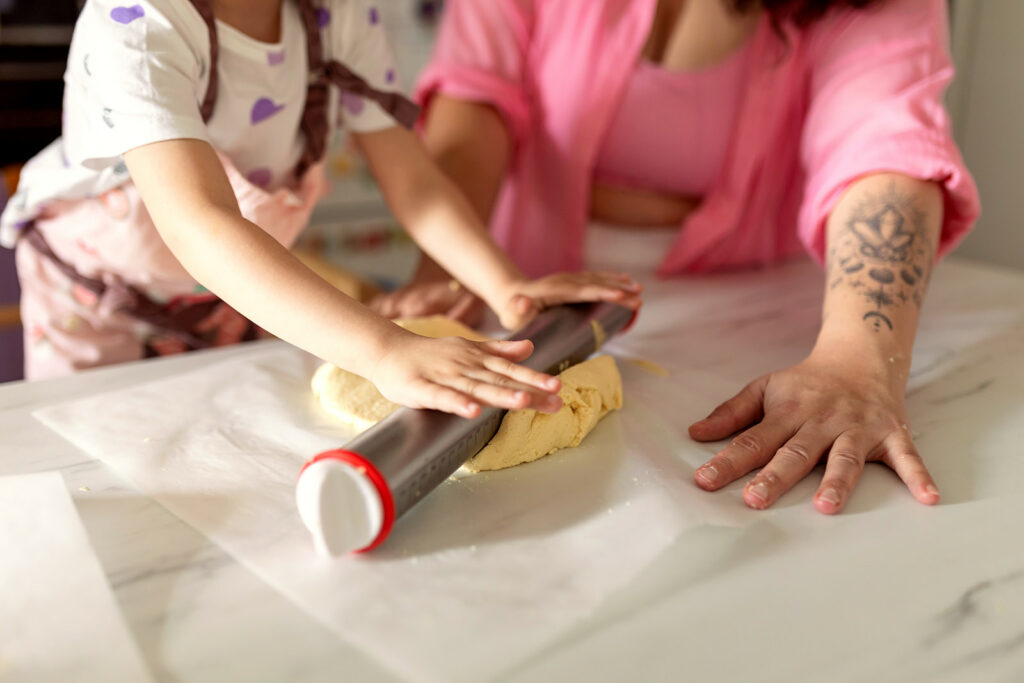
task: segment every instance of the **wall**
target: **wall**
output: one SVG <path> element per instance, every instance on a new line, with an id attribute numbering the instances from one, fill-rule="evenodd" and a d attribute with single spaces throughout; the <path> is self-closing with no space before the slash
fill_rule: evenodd
<path id="1" fill-rule="evenodd" d="M 1024 25 L 1024 3 L 1020 0 L 957 0 L 953 6 L 953 49 L 959 72 L 957 80 L 950 92 L 950 108 L 954 118 L 956 134 L 966 161 L 979 186 L 983 204 L 983 216 L 976 229 L 964 242 L 957 254 L 969 257 L 1024 269 L 1024 119 L 1024 43 L 1021 39 L 1021 29 Z"/>

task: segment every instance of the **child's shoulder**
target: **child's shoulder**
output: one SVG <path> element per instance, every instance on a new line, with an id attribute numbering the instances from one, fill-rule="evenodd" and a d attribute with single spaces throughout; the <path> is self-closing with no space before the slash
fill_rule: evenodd
<path id="1" fill-rule="evenodd" d="M 352 51 L 366 45 L 368 37 L 382 30 L 388 12 L 392 11 L 387 3 L 379 0 L 314 0 L 319 25 L 327 37 L 327 47 L 336 53 L 334 56 L 345 61 L 353 58 Z"/>
<path id="2" fill-rule="evenodd" d="M 142 41 L 162 36 L 176 36 L 191 44 L 206 39 L 208 33 L 204 20 L 189 0 L 91 0 L 87 0 L 79 19 L 79 29 L 84 28 L 94 33 L 100 33 L 114 41 Z"/>
<path id="3" fill-rule="evenodd" d="M 389 2 L 378 0 L 313 0 L 316 7 L 321 28 L 330 29 L 335 28 L 362 29 L 380 26 L 386 15 L 394 11 Z"/>

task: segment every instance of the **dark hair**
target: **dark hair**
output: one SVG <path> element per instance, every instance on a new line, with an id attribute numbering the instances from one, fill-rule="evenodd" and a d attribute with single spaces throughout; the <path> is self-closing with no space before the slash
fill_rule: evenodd
<path id="1" fill-rule="evenodd" d="M 799 26 L 804 27 L 823 17 L 830 10 L 841 7 L 864 8 L 879 0 L 730 0 L 737 11 L 744 11 L 759 3 L 771 16 L 773 22 L 777 26 L 784 21 L 790 20 Z"/>

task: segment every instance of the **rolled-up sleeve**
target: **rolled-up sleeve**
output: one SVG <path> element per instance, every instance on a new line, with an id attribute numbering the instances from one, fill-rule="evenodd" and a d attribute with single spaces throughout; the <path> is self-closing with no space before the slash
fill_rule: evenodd
<path id="1" fill-rule="evenodd" d="M 431 61 L 420 78 L 416 90 L 416 98 L 426 108 L 433 96 L 440 94 L 493 106 L 505 121 L 514 140 L 520 142 L 529 130 L 530 108 L 526 85 L 526 68 L 534 15 L 533 0 L 450 0 L 446 5 L 442 27 Z"/>
<path id="2" fill-rule="evenodd" d="M 944 217 L 938 255 L 946 254 L 970 231 L 980 212 L 977 189 L 952 138 L 943 96 L 954 72 L 947 48 L 948 28 L 945 0 L 890 0 L 866 11 L 852 11 L 828 18 L 809 47 L 813 53 L 808 113 L 801 141 L 801 156 L 808 177 L 798 225 L 800 240 L 818 261 L 824 260 L 826 220 L 843 191 L 859 177 L 878 172 L 893 172 L 940 184 L 944 191 Z"/>

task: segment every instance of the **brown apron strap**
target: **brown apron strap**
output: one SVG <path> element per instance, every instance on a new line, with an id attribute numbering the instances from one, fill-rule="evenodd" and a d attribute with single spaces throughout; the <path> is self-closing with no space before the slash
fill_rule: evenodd
<path id="1" fill-rule="evenodd" d="M 219 53 L 219 42 L 217 34 L 216 23 L 212 7 L 209 0 L 190 0 L 207 25 L 209 34 L 210 50 L 210 62 L 207 67 L 208 79 L 208 87 L 203 101 L 200 107 L 200 112 L 204 122 L 209 122 L 213 114 L 218 88 L 218 72 L 217 68 Z"/>
<path id="2" fill-rule="evenodd" d="M 24 229 L 21 238 L 27 241 L 35 250 L 53 263 L 68 279 L 99 297 L 106 291 L 107 286 L 103 281 L 87 277 L 80 274 L 71 266 L 57 256 L 43 236 L 35 226 L 34 222 L 30 222 Z"/>
<path id="3" fill-rule="evenodd" d="M 336 61 L 329 61 L 324 67 L 324 74 L 329 82 L 343 90 L 375 101 L 397 121 L 406 128 L 412 128 L 418 120 L 422 109 L 409 99 L 398 92 L 378 90 L 369 85 L 365 80 L 340 62 Z"/>
<path id="4" fill-rule="evenodd" d="M 325 154 L 329 124 L 327 119 L 329 84 L 334 84 L 342 90 L 374 101 L 404 126 L 411 128 L 419 118 L 420 108 L 399 93 L 382 91 L 374 88 L 363 79 L 339 62 L 333 60 L 325 64 L 320 29 L 317 22 L 316 9 L 311 0 L 298 0 L 300 10 L 307 37 L 309 80 L 306 103 L 302 118 L 301 129 L 305 137 L 305 147 L 295 173 L 300 176 L 311 166 L 319 161 Z"/>
<path id="5" fill-rule="evenodd" d="M 35 250 L 47 259 L 74 283 L 95 294 L 110 311 L 120 313 L 151 326 L 163 334 L 181 341 L 191 350 L 209 348 L 214 344 L 190 332 L 198 323 L 210 315 L 222 302 L 216 298 L 187 306 L 172 312 L 164 305 L 154 301 L 139 289 L 119 281 L 109 283 L 82 275 L 55 253 L 33 222 L 25 228 L 22 236 Z M 255 338 L 255 327 L 251 323 L 246 335 L 247 339 Z"/>

